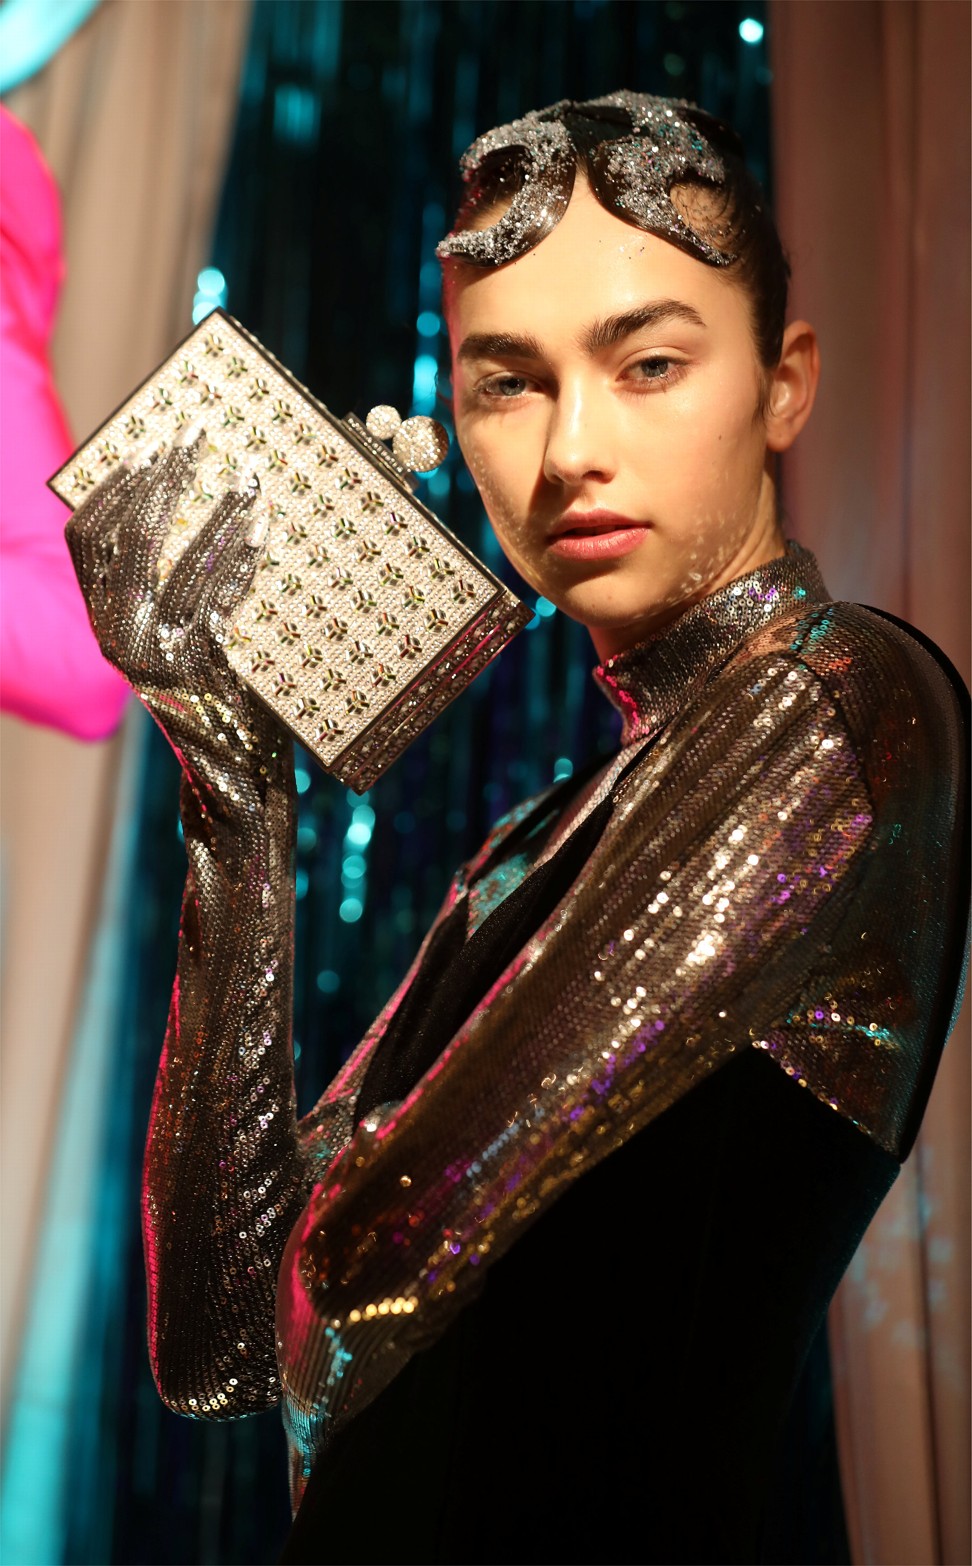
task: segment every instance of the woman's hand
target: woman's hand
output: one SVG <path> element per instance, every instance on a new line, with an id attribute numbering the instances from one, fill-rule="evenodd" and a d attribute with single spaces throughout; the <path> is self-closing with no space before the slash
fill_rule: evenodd
<path id="1" fill-rule="evenodd" d="M 65 533 L 97 639 L 105 656 L 124 674 L 173 745 L 204 814 L 219 819 L 247 814 L 262 807 L 268 782 L 285 782 L 291 754 L 290 741 L 268 711 L 241 685 L 226 660 L 224 648 L 228 619 L 250 586 L 266 527 L 254 524 L 253 509 L 258 490 L 256 480 L 223 496 L 164 582 L 159 579 L 159 555 L 181 496 L 193 479 L 203 434 L 190 444 L 172 449 L 156 461 L 111 475 L 74 513 Z"/>

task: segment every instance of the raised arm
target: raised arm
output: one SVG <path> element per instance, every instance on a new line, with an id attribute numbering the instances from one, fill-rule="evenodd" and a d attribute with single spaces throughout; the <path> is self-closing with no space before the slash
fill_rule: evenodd
<path id="1" fill-rule="evenodd" d="M 397 992 L 310 1114 L 296 1122 L 291 1039 L 293 950 L 295 802 L 290 741 L 262 706 L 250 697 L 229 668 L 223 649 L 234 611 L 252 580 L 265 534 L 255 485 L 226 495 L 164 583 L 156 565 L 179 498 L 194 476 L 197 444 L 105 481 L 75 513 L 66 530 L 69 546 L 102 652 L 123 672 L 168 739 L 182 765 L 181 812 L 189 864 L 179 933 L 178 964 L 146 1147 L 143 1198 L 150 1354 L 158 1389 L 169 1407 L 194 1417 L 234 1417 L 278 1400 L 273 1306 L 281 1255 L 319 1172 L 329 1166 L 351 1137 L 355 1099 L 372 1048 L 422 960 L 428 936 Z M 453 884 L 441 912 L 446 912 L 457 894 Z"/>
<path id="2" fill-rule="evenodd" d="M 129 680 L 170 741 L 182 765 L 181 810 L 189 865 L 179 934 L 178 965 L 147 1142 L 143 1210 L 152 1366 L 162 1397 L 173 1408 L 186 1414 L 227 1417 L 264 1407 L 278 1398 L 273 1323 L 276 1274 L 287 1234 L 306 1198 L 305 1162 L 296 1130 L 291 1044 L 294 806 L 291 746 L 283 732 L 235 680 L 222 652 L 227 619 L 249 584 L 262 545 L 255 485 L 226 495 L 166 581 L 159 582 L 156 563 L 180 494 L 193 476 L 196 445 L 109 480 L 74 514 L 66 533 L 101 649 Z"/>

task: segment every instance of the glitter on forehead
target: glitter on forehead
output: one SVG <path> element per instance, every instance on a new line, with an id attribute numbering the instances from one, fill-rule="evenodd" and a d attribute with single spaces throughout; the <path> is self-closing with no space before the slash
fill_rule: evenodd
<path id="1" fill-rule="evenodd" d="M 719 188 L 725 181 L 725 164 L 694 119 L 702 113 L 689 103 L 622 90 L 584 103 L 564 100 L 483 134 L 464 154 L 460 163 L 473 200 L 490 173 L 513 186 L 510 205 L 495 224 L 485 229 L 461 229 L 442 239 L 435 252 L 441 259 L 457 258 L 478 266 L 497 266 L 515 259 L 540 242 L 563 216 L 569 202 L 579 155 L 586 159 L 595 196 L 605 208 L 630 223 L 675 244 L 710 265 L 727 266 L 737 258 L 731 251 L 718 249 L 679 214 L 671 200 L 672 186 L 692 179 Z"/>

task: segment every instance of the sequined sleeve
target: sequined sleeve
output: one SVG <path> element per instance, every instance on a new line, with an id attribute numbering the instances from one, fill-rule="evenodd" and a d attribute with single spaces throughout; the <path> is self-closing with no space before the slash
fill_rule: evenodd
<path id="1" fill-rule="evenodd" d="M 148 1338 L 153 1369 L 162 1398 L 176 1411 L 197 1416 L 224 1417 L 261 1408 L 279 1398 L 272 1324 L 274 1291 L 282 1241 L 307 1197 L 297 1144 L 290 1036 L 293 921 L 293 809 L 286 797 L 268 797 L 266 819 L 214 828 L 204 819 L 192 788 L 183 781 L 182 815 L 189 866 L 180 925 L 177 974 L 150 1119 L 143 1190 L 143 1221 L 149 1301 Z"/>
<path id="2" fill-rule="evenodd" d="M 489 1267 L 568 1184 L 743 1048 L 760 1048 L 791 1078 L 900 1157 L 905 1147 L 938 1009 L 950 986 L 942 958 L 957 915 L 955 874 L 959 729 L 952 694 L 931 659 L 853 606 L 829 606 L 801 626 L 780 623 L 746 645 L 647 749 L 620 789 L 611 821 L 580 879 L 409 1096 L 363 1123 L 316 1188 L 284 1256 L 278 1295 L 278 1334 L 287 1426 L 298 1458 L 294 1499 L 316 1454 L 476 1292 Z"/>
<path id="3" fill-rule="evenodd" d="M 153 1371 L 161 1397 L 172 1410 L 195 1417 L 228 1418 L 259 1410 L 280 1400 L 273 1321 L 276 1280 L 284 1244 L 310 1193 L 316 1170 L 329 1165 L 351 1137 L 354 1103 L 372 1043 L 396 1007 L 422 958 L 428 936 L 400 987 L 314 1109 L 296 1121 L 291 1037 L 294 897 L 294 812 L 292 798 L 280 783 L 267 789 L 264 808 L 249 818 L 203 816 L 195 791 L 183 780 L 181 811 L 189 867 L 182 907 L 177 969 L 148 1132 L 143 1185 L 143 1223 L 149 1303 L 148 1340 Z M 453 882 L 442 910 L 446 913 L 457 893 Z"/>

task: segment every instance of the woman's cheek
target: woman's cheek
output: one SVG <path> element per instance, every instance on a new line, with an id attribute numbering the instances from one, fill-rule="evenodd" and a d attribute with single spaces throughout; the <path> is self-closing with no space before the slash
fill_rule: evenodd
<path id="1" fill-rule="evenodd" d="M 491 525 L 503 552 L 510 562 L 530 585 L 541 591 L 543 586 L 538 572 L 536 554 L 528 548 L 524 530 L 508 520 L 502 512 L 496 510 L 484 500 L 485 508 Z"/>
<path id="2" fill-rule="evenodd" d="M 499 450 L 480 442 L 469 441 L 463 449 L 465 459 L 492 525 L 503 545 L 520 551 L 526 536 L 525 516 L 529 497 L 523 493 L 525 466 L 518 464 L 515 443 L 511 442 Z"/>
<path id="3" fill-rule="evenodd" d="M 466 463 L 475 483 L 489 522 L 504 554 L 528 581 L 527 565 L 520 544 L 522 530 L 517 525 L 509 499 L 505 496 L 501 485 L 497 484 L 495 474 L 478 460 L 472 451 L 466 451 L 464 455 Z"/>

